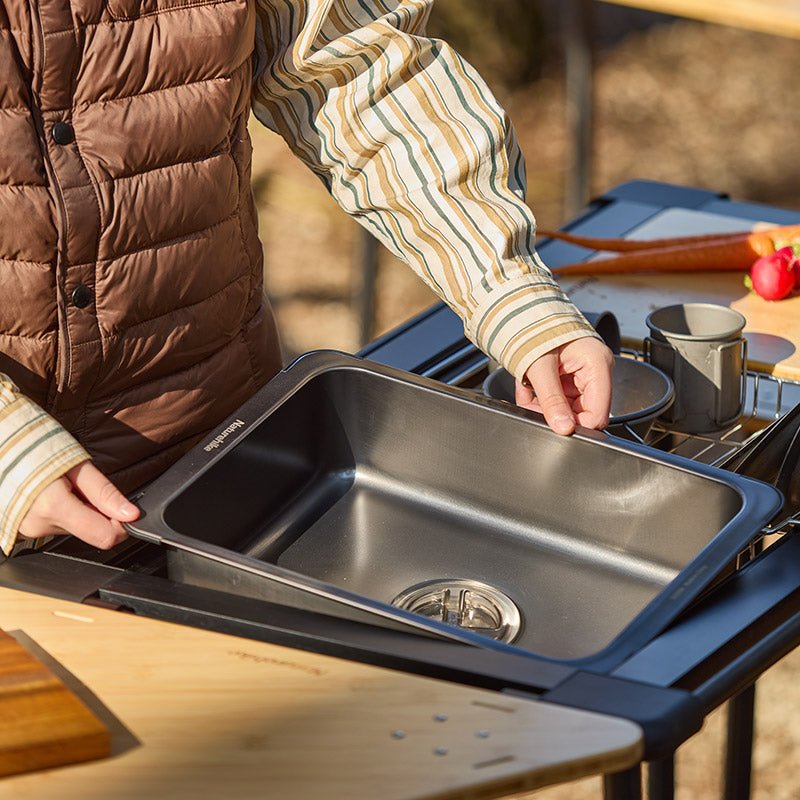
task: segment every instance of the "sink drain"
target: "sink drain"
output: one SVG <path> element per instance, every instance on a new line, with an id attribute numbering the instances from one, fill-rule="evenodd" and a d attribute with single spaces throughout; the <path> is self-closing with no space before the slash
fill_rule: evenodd
<path id="1" fill-rule="evenodd" d="M 395 597 L 392 604 L 402 609 L 486 636 L 495 640 L 512 643 L 520 631 L 522 622 L 519 608 L 506 594 L 491 586 L 474 580 L 464 579 L 440 579 L 417 584 L 408 588 Z"/>

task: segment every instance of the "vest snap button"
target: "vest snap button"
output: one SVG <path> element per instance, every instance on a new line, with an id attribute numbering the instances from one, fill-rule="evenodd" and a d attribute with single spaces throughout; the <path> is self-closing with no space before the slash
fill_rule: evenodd
<path id="1" fill-rule="evenodd" d="M 54 124 L 52 130 L 52 137 L 55 142 L 60 145 L 67 145 L 74 141 L 74 128 L 68 123 L 60 121 Z"/>
<path id="2" fill-rule="evenodd" d="M 71 297 L 72 304 L 76 307 L 80 309 L 84 308 L 92 302 L 93 295 L 91 290 L 86 286 L 80 283 L 73 291 Z"/>

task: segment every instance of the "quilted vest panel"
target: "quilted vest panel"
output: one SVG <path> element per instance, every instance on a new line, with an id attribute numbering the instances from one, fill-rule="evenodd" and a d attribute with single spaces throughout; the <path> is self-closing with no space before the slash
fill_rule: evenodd
<path id="1" fill-rule="evenodd" d="M 238 406 L 280 368 L 279 352 L 273 317 L 263 297 L 262 258 L 250 185 L 250 143 L 247 131 L 255 14 L 251 0 L 0 0 L 0 288 L 0 368 L 77 437 L 102 469 L 127 490 L 155 476 Z"/>

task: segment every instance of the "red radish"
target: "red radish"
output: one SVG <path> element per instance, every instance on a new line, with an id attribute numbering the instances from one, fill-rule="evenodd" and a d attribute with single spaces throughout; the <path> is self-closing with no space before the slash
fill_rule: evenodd
<path id="1" fill-rule="evenodd" d="M 775 238 L 774 241 L 776 251 L 790 246 L 795 257 L 794 267 L 795 290 L 800 290 L 800 244 L 796 240 Z"/>
<path id="2" fill-rule="evenodd" d="M 798 267 L 798 261 L 791 246 L 781 247 L 773 253 L 759 258 L 752 265 L 749 275 L 745 280 L 746 285 L 754 290 L 758 295 L 767 300 L 779 300 L 788 296 L 800 283 L 800 277 Z"/>

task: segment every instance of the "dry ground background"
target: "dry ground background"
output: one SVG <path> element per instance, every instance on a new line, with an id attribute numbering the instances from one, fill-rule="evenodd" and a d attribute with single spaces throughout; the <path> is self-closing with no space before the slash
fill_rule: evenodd
<path id="1" fill-rule="evenodd" d="M 596 54 L 595 194 L 629 178 L 648 178 L 727 192 L 732 196 L 800 209 L 800 164 L 797 135 L 800 119 L 800 42 L 721 27 L 628 13 L 603 18 L 606 45 Z M 280 322 L 286 357 L 321 346 L 351 351 L 358 348 L 358 325 L 352 298 L 360 282 L 355 257 L 358 227 L 336 207 L 310 172 L 292 158 L 279 138 L 254 124 L 254 185 L 265 247 L 267 285 Z M 502 29 L 493 18 L 493 39 L 457 30 L 462 52 L 482 69 L 515 123 L 528 164 L 528 200 L 544 228 L 564 223 L 562 195 L 565 164 L 563 72 L 550 27 L 539 44 L 546 56 L 532 80 L 522 83 L 497 66 L 502 47 Z M 754 794 L 755 800 L 797 800 L 800 796 L 800 651 L 784 659 L 759 682 Z M 678 799 L 683 800 L 720 797 L 724 715 L 720 710 L 708 720 L 704 729 L 678 752 Z M 432 303 L 435 298 L 407 268 L 381 253 L 374 334 L 382 333 Z M 579 800 L 600 797 L 600 782 L 588 780 L 534 793 L 541 800 Z M 471 15 L 481 17 L 476 5 L 467 3 Z"/>

